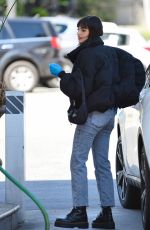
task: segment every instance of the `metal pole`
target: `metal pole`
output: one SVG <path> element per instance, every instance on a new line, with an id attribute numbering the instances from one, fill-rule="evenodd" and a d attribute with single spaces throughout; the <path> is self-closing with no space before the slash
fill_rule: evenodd
<path id="1" fill-rule="evenodd" d="M 24 94 L 23 92 L 15 91 L 6 91 L 6 104 L 5 125 L 5 166 L 6 170 L 22 184 L 24 184 Z M 24 196 L 22 192 L 16 187 L 7 179 L 6 178 L 5 189 L 5 199 L 6 203 L 10 203 L 17 204 L 21 207 L 18 213 L 18 222 L 23 222 L 24 220 Z"/>

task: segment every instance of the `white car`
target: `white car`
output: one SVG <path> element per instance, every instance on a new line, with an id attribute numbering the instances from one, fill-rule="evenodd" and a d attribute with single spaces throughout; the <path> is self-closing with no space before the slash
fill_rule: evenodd
<path id="1" fill-rule="evenodd" d="M 121 203 L 124 208 L 132 209 L 141 207 L 142 215 L 144 230 L 150 230 L 150 220 L 149 216 L 150 212 L 150 138 L 149 140 L 150 134 L 150 65 L 146 72 L 146 82 L 140 94 L 139 102 L 135 105 L 119 110 L 116 118 L 117 130 L 117 135 L 118 139 L 116 151 L 116 181 L 119 198 Z"/>
<path id="2" fill-rule="evenodd" d="M 135 29 L 118 26 L 116 28 L 114 27 L 110 29 L 109 27 L 105 28 L 104 26 L 104 33 L 102 37 L 103 40 L 105 45 L 109 45 L 111 46 L 118 47 L 127 51 L 137 58 L 141 60 L 146 70 L 150 62 L 150 43 L 146 41 L 142 35 L 136 30 Z"/>
<path id="3" fill-rule="evenodd" d="M 59 16 L 47 17 L 42 17 L 43 20 L 49 20 L 54 25 L 56 30 L 58 33 L 60 40 L 61 47 L 62 51 L 62 55 L 64 56 L 68 53 L 74 49 L 78 46 L 77 31 L 77 23 L 79 19 L 70 17 L 63 15 L 57 15 Z"/>

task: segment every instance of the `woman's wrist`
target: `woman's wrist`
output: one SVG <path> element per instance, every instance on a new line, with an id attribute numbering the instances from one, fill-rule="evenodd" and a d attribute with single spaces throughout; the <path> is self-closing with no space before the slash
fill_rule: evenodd
<path id="1" fill-rule="evenodd" d="M 59 78 L 62 78 L 65 73 L 65 71 L 61 71 L 58 75 Z"/>

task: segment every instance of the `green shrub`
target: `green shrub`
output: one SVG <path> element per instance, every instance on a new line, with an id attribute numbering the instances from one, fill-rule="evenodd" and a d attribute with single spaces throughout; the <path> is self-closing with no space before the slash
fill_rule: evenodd
<path id="1" fill-rule="evenodd" d="M 48 16 L 48 11 L 45 9 L 41 7 L 34 7 L 32 10 L 32 14 L 33 16 L 37 14 L 37 15 L 42 16 Z"/>

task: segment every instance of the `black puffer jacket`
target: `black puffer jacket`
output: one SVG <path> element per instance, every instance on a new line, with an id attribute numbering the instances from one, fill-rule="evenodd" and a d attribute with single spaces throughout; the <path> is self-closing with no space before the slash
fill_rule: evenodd
<path id="1" fill-rule="evenodd" d="M 114 95 L 115 99 L 115 105 L 120 108 L 124 108 L 129 106 L 134 105 L 139 101 L 139 94 L 145 83 L 145 70 L 143 65 L 141 61 L 138 59 L 134 57 L 129 53 L 124 50 L 118 48 L 114 48 L 117 54 L 119 63 L 119 69 L 120 81 L 115 84 L 113 88 Z"/>
<path id="2" fill-rule="evenodd" d="M 68 73 L 62 72 L 60 74 L 61 81 L 60 82 L 60 87 L 61 91 L 69 97 L 71 101 L 74 99 L 78 107 L 81 103 L 81 85 L 80 72 L 78 71 L 78 67 L 80 69 L 84 78 L 85 87 L 88 109 L 89 112 L 94 111 L 99 111 L 103 112 L 108 109 L 114 106 L 114 102 L 113 85 L 115 82 L 119 81 L 118 70 L 118 61 L 116 53 L 114 49 L 110 47 L 105 46 L 101 38 L 97 37 L 90 40 L 88 40 L 81 45 L 79 47 L 68 54 L 68 58 L 75 64 L 73 68 L 72 73 Z"/>

